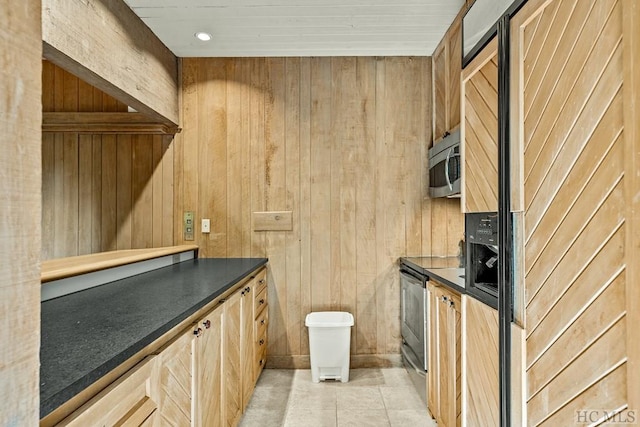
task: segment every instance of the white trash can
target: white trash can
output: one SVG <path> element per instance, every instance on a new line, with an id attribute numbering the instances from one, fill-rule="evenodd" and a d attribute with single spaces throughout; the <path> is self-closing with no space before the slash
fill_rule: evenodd
<path id="1" fill-rule="evenodd" d="M 343 382 L 348 382 L 349 378 L 350 346 L 350 336 L 351 328 L 354 324 L 353 314 L 346 312 L 328 312 L 313 312 L 306 315 L 305 324 L 309 329 L 309 338 L 312 381 L 317 384 L 320 380 L 339 380 Z"/>

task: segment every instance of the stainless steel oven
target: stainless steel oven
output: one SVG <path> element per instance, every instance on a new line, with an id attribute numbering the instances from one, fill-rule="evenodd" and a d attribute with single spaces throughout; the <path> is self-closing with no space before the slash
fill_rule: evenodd
<path id="1" fill-rule="evenodd" d="M 401 267 L 400 273 L 401 295 L 401 331 L 403 342 L 402 350 L 404 355 L 415 368 L 425 372 L 427 371 L 427 354 L 427 295 L 426 284 L 427 278 L 416 272 L 405 267 Z"/>

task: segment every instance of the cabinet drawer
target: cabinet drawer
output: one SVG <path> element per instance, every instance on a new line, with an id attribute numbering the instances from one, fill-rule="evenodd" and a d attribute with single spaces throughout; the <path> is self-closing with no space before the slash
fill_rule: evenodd
<path id="1" fill-rule="evenodd" d="M 257 290 L 255 295 L 254 304 L 254 313 L 257 319 L 267 304 L 267 290 L 265 285 L 261 290 Z"/>
<path id="2" fill-rule="evenodd" d="M 256 343 L 255 362 L 254 366 L 255 370 L 255 375 L 256 381 L 259 376 L 261 371 L 265 366 L 266 362 L 267 348 L 266 337 L 265 335 L 263 345 Z"/>
<path id="3" fill-rule="evenodd" d="M 257 296 L 262 290 L 266 289 L 267 282 L 266 279 L 266 269 L 262 269 L 256 276 L 254 280 L 255 286 L 255 290 Z"/>
<path id="4" fill-rule="evenodd" d="M 268 310 L 263 310 L 255 320 L 255 340 L 257 344 L 261 339 L 266 338 L 268 323 Z"/>

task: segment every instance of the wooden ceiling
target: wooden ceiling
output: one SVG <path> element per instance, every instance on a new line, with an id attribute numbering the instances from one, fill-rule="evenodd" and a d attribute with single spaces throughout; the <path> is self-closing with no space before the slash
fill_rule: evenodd
<path id="1" fill-rule="evenodd" d="M 395 2 L 382 0 L 124 0 L 132 9 L 175 55 L 181 57 L 353 56 L 385 56 L 430 55 L 461 8 L 465 0 L 399 0 Z M 210 42 L 201 42 L 193 36 L 198 31 L 208 32 L 214 37 Z"/>

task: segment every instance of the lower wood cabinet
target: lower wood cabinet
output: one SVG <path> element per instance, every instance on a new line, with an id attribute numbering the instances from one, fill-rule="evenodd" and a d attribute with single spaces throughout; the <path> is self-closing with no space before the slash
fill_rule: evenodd
<path id="1" fill-rule="evenodd" d="M 430 281 L 428 285 L 429 333 L 428 407 L 439 426 L 455 427 L 461 425 L 462 418 L 461 411 L 462 407 L 461 396 L 461 304 L 460 295 L 452 291 L 435 281 Z"/>
<path id="2" fill-rule="evenodd" d="M 159 408 L 158 413 L 159 425 L 190 425 L 192 417 L 192 386 L 194 366 L 192 355 L 192 349 L 194 337 L 192 330 L 187 330 L 167 346 L 158 354 L 159 374 Z"/>
<path id="3" fill-rule="evenodd" d="M 266 336 L 268 315 L 266 300 L 266 270 L 263 269 L 229 297 L 175 337 L 156 354 L 148 357 L 118 379 L 112 384 L 58 424 L 62 426 L 162 426 L 166 425 L 203 427 L 236 426 L 250 399 L 266 358 Z"/>
<path id="4" fill-rule="evenodd" d="M 194 328 L 193 353 L 194 366 L 193 387 L 194 392 L 193 405 L 193 427 L 219 427 L 223 425 L 221 401 L 222 379 L 222 329 L 224 306 L 220 305 L 202 319 Z"/>
<path id="5" fill-rule="evenodd" d="M 135 426 L 153 425 L 158 418 L 158 407 L 159 401 L 157 380 L 158 376 L 157 367 L 158 358 L 154 356 L 149 356 L 80 408 L 62 421 L 59 426 L 81 427 L 92 426 L 137 425 Z"/>
<path id="6" fill-rule="evenodd" d="M 222 385 L 223 389 L 222 393 L 223 417 L 225 426 L 235 426 L 238 422 L 242 414 L 242 381 L 241 358 L 241 294 L 237 292 L 224 302 L 222 361 Z"/>
<path id="7" fill-rule="evenodd" d="M 499 324 L 498 311 L 471 297 L 464 296 L 464 322 L 463 326 L 465 343 L 465 388 L 463 392 L 465 396 L 465 407 L 464 411 L 468 426 L 499 425 L 500 408 L 499 397 Z"/>

